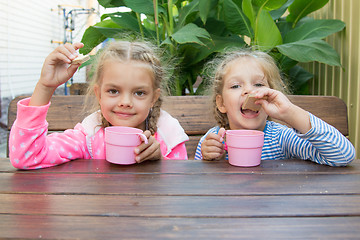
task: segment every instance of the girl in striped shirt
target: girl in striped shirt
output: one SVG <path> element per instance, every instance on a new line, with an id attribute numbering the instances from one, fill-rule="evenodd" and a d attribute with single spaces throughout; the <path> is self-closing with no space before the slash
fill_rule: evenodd
<path id="1" fill-rule="evenodd" d="M 265 135 L 261 159 L 266 160 L 298 158 L 332 166 L 344 166 L 350 163 L 355 157 L 355 150 L 351 142 L 347 139 L 336 129 L 315 116 L 290 102 L 286 96 L 286 87 L 281 77 L 280 72 L 273 58 L 264 52 L 246 50 L 242 49 L 228 54 L 216 60 L 220 62 L 215 71 L 212 89 L 213 93 L 212 102 L 215 116 L 218 126 L 211 128 L 200 140 L 196 150 L 195 159 L 215 160 L 227 157 L 222 136 L 226 129 L 248 129 L 264 131 Z M 242 110 L 242 106 L 248 94 L 255 95 L 255 104 L 261 104 L 260 111 Z M 288 124 L 291 128 L 269 120 L 268 117 L 280 120 Z"/>

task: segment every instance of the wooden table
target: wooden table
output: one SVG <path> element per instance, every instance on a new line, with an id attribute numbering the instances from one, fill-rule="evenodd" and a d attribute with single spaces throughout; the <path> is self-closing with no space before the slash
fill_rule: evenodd
<path id="1" fill-rule="evenodd" d="M 129 166 L 112 165 L 104 160 L 78 160 L 55 167 L 41 170 L 25 171 L 15 170 L 10 164 L 8 159 L 0 159 L 0 238 L 84 239 L 238 239 L 242 238 L 271 239 L 360 239 L 360 160 L 356 160 L 347 167 L 338 168 L 318 165 L 307 161 L 297 160 L 275 161 L 263 161 L 259 167 L 249 168 L 233 167 L 226 162 L 218 161 L 212 162 L 188 160 L 184 161 L 158 161 Z"/>

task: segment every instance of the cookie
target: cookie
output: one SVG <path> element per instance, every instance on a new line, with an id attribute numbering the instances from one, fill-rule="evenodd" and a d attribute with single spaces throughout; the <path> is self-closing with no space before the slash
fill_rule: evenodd
<path id="1" fill-rule="evenodd" d="M 247 97 L 244 102 L 242 106 L 243 111 L 244 110 L 246 109 L 254 111 L 259 111 L 261 109 L 261 105 L 259 104 L 255 104 L 255 101 L 262 99 L 267 99 L 267 96 L 263 96 L 265 97 L 258 99 L 260 98 L 255 98 L 255 96 L 253 95 L 247 95 Z"/>
<path id="2" fill-rule="evenodd" d="M 80 65 L 89 60 L 90 58 L 90 56 L 88 55 L 79 54 L 77 58 L 75 58 L 72 62 L 72 64 L 80 64 Z"/>

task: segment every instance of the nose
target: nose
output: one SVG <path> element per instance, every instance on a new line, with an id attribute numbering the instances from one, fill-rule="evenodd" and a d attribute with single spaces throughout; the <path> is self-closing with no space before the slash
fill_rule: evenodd
<path id="1" fill-rule="evenodd" d="M 131 94 L 122 94 L 119 98 L 118 106 L 123 107 L 132 107 L 132 99 L 130 95 Z"/>
<path id="2" fill-rule="evenodd" d="M 243 96 L 247 95 L 252 92 L 253 88 L 251 84 L 246 84 L 243 86 L 243 90 L 242 95 L 245 95 Z"/>

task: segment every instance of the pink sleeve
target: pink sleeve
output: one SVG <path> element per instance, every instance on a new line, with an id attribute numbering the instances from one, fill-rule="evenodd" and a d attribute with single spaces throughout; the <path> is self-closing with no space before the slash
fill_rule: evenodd
<path id="1" fill-rule="evenodd" d="M 185 143 L 180 143 L 182 144 L 179 144 L 174 148 L 172 150 L 167 156 L 164 156 L 165 161 L 166 160 L 171 160 L 169 159 L 176 160 L 186 160 L 188 159 L 187 152 L 186 148 Z"/>
<path id="2" fill-rule="evenodd" d="M 47 130 L 48 124 L 46 120 L 46 115 L 50 104 L 43 106 L 28 106 L 29 98 L 18 102 L 18 107 L 17 118 L 12 127 L 9 138 L 9 154 L 10 160 L 14 167 L 22 169 L 30 169 L 43 168 L 53 166 L 79 158 L 90 158 L 86 146 L 86 136 L 80 129 L 80 127 L 75 127 L 75 129 L 69 129 L 62 133 L 53 133 L 47 136 Z"/>

